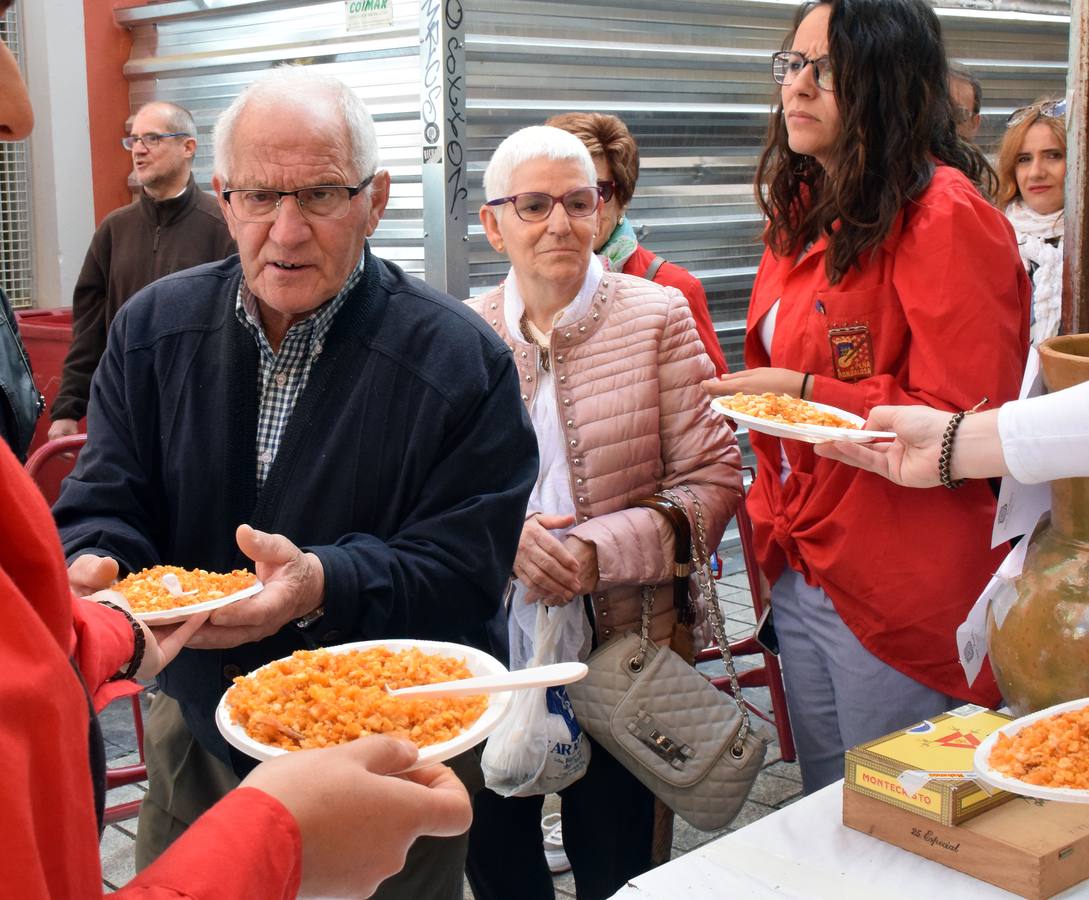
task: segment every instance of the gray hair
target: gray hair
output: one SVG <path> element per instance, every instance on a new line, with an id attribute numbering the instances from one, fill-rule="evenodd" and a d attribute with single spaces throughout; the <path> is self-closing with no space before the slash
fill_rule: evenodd
<path id="1" fill-rule="evenodd" d="M 543 158 L 558 161 L 572 160 L 581 163 L 587 176 L 587 185 L 597 185 L 597 174 L 591 155 L 581 140 L 573 134 L 553 126 L 530 126 L 517 131 L 503 140 L 492 156 L 484 173 L 484 184 L 486 199 L 490 201 L 508 195 L 515 171 L 521 166 L 532 160 Z"/>
<path id="2" fill-rule="evenodd" d="M 197 138 L 197 128 L 192 115 L 186 108 L 172 102 L 155 100 L 146 103 L 137 110 L 137 115 L 149 108 L 154 108 L 162 111 L 165 115 L 165 128 L 171 132 L 182 132 L 195 139 Z"/>
<path id="3" fill-rule="evenodd" d="M 360 181 L 375 173 L 379 162 L 378 144 L 373 122 L 364 102 L 343 82 L 332 76 L 320 73 L 308 66 L 286 65 L 269 70 L 250 83 L 218 118 L 214 130 L 214 170 L 223 179 L 229 181 L 229 171 L 232 160 L 232 141 L 235 128 L 242 112 L 251 101 L 267 101 L 274 105 L 282 105 L 285 97 L 295 100 L 320 97 L 331 99 L 339 111 L 348 133 L 352 164 Z"/>
<path id="4" fill-rule="evenodd" d="M 976 115 L 980 113 L 982 98 L 982 86 L 979 80 L 968 68 L 959 63 L 949 62 L 948 69 L 950 77 L 967 83 L 971 86 L 973 93 L 973 107 L 972 114 Z"/>

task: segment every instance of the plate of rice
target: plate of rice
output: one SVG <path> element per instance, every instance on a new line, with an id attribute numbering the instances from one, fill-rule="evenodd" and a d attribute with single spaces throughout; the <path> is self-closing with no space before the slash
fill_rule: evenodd
<path id="1" fill-rule="evenodd" d="M 865 418 L 832 406 L 774 393 L 750 394 L 740 393 L 712 398 L 711 405 L 715 411 L 746 426 L 749 430 L 780 438 L 792 439 L 814 444 L 836 441 L 867 443 L 881 439 L 894 439 L 895 433 L 864 430 Z"/>
<path id="2" fill-rule="evenodd" d="M 214 610 L 258 593 L 264 587 L 254 573 L 246 570 L 237 570 L 227 573 L 219 573 L 168 565 L 159 565 L 130 574 L 109 588 L 123 594 L 134 616 L 149 625 L 165 625 L 177 623 L 193 615 Z"/>
<path id="3" fill-rule="evenodd" d="M 391 689 L 507 672 L 506 667 L 490 655 L 470 646 L 436 641 L 403 639 L 356 642 L 317 650 L 301 650 L 237 678 L 219 702 L 215 716 L 216 725 L 229 744 L 252 758 L 264 761 L 295 750 L 329 747 L 375 733 L 408 739 L 420 749 L 415 768 L 443 761 L 467 750 L 484 740 L 497 726 L 508 708 L 510 692 L 464 697 L 425 698 L 389 697 L 386 687 Z"/>
<path id="4" fill-rule="evenodd" d="M 975 751 L 974 764 L 977 776 L 988 784 L 1016 794 L 1054 801 L 1089 803 L 1089 697 L 1059 704 L 1014 720 L 987 737 Z"/>

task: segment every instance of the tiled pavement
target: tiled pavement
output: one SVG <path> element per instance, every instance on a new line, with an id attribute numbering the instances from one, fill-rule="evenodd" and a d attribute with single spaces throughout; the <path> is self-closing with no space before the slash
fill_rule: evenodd
<path id="1" fill-rule="evenodd" d="M 793 802 L 801 796 L 801 784 L 797 764 L 780 761 L 779 748 L 776 743 L 769 749 L 768 762 L 756 781 L 751 795 L 730 827 L 715 833 L 699 832 L 680 820 L 676 821 L 672 854 L 675 858 L 708 842 L 720 834 L 735 830 Z M 107 892 L 125 883 L 134 875 L 133 848 L 135 819 L 107 827 L 100 844 L 104 884 Z M 745 572 L 735 565 L 727 565 L 727 572 L 717 585 L 730 639 L 736 639 L 752 633 L 754 619 Z M 122 765 L 136 759 L 128 704 L 120 703 L 109 708 L 104 716 L 104 733 L 107 743 L 107 754 L 111 765 Z M 557 898 L 574 898 L 574 883 L 569 873 L 554 878 Z M 109 793 L 108 805 L 139 795 L 145 789 L 145 785 L 135 785 Z M 770 709 L 766 688 L 745 691 L 750 700 L 763 709 Z M 546 812 L 557 808 L 555 796 L 546 799 Z M 738 669 L 746 667 L 746 660 L 738 660 Z M 471 899 L 471 894 L 466 886 L 466 897 Z"/>

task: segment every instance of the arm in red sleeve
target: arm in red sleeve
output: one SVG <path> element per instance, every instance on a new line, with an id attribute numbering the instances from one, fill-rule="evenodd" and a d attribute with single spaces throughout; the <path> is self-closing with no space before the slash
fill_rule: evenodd
<path id="1" fill-rule="evenodd" d="M 705 291 L 700 281 L 685 269 L 674 264 L 667 262 L 661 266 L 654 280 L 664 286 L 676 287 L 686 298 L 702 343 L 714 366 L 716 376 L 721 376 L 728 371 L 721 345 L 711 317 Z"/>
<path id="2" fill-rule="evenodd" d="M 233 791 L 200 818 L 157 860 L 113 896 L 125 900 L 142 900 L 146 898 L 188 898 L 195 900 L 276 900 L 296 897 L 301 881 L 301 836 L 295 820 L 280 802 L 268 794 L 254 788 L 244 787 Z"/>
<path id="3" fill-rule="evenodd" d="M 883 302 L 898 302 L 908 328 L 905 364 L 896 375 L 880 374 L 850 384 L 824 375 L 813 376 L 811 399 L 866 415 L 873 406 L 923 404 L 945 410 L 970 409 L 986 396 L 991 407 L 1017 396 L 1028 345 L 1030 289 L 1009 223 L 958 174 L 939 166 L 931 187 L 908 209 L 902 233 L 892 248 L 891 292 L 882 297 Z"/>
<path id="4" fill-rule="evenodd" d="M 109 678 L 127 666 L 134 653 L 134 637 L 128 618 L 115 610 L 92 601 L 72 596 L 72 612 L 75 637 L 73 657 L 93 700 L 96 712 L 101 712 L 113 699 L 138 693 L 142 688 L 134 681 L 108 682 Z"/>

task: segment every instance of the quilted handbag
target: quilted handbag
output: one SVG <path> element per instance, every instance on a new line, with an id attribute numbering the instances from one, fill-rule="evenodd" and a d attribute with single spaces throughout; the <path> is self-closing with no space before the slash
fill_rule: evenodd
<path id="1" fill-rule="evenodd" d="M 740 692 L 706 555 L 702 511 L 694 494 L 683 487 L 694 503 L 697 538 L 692 547 L 695 573 L 730 680 L 733 697 L 719 691 L 677 653 L 649 641 L 649 623 L 654 589 L 644 585 L 640 633 L 620 636 L 597 649 L 588 659 L 589 673 L 583 680 L 567 687 L 580 725 L 657 797 L 693 827 L 708 831 L 725 827 L 740 810 L 763 763 L 770 737 L 766 729 L 753 727 Z M 655 496 L 678 506 L 688 521 L 677 495 L 667 491 Z"/>

